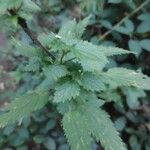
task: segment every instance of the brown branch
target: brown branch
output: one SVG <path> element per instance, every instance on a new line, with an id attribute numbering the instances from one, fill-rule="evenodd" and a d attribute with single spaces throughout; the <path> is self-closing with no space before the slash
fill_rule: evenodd
<path id="1" fill-rule="evenodd" d="M 22 28 L 26 34 L 30 37 L 34 44 L 38 46 L 40 48 L 54 61 L 55 60 L 55 56 L 49 52 L 47 48 L 43 46 L 39 40 L 38 40 L 36 36 L 29 28 L 27 24 L 25 19 L 20 17 L 18 17 L 18 23 Z M 15 15 L 16 14 L 15 11 L 11 10 L 9 10 L 9 12 L 11 15 Z"/>
<path id="2" fill-rule="evenodd" d="M 147 0 L 145 1 L 134 10 L 129 14 L 123 18 L 109 30 L 100 37 L 100 40 L 103 40 L 105 38 L 113 31 L 124 22 L 124 21 L 132 16 L 140 10 L 145 6 L 148 5 L 149 1 L 150 3 L 150 0 Z"/>

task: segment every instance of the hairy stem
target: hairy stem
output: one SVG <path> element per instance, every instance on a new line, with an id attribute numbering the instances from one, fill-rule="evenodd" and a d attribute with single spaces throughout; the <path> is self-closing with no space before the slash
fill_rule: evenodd
<path id="1" fill-rule="evenodd" d="M 55 60 L 55 56 L 49 52 L 47 48 L 43 46 L 39 40 L 38 40 L 36 36 L 30 29 L 27 24 L 25 19 L 20 17 L 18 17 L 18 23 L 22 28 L 26 34 L 30 37 L 34 44 L 38 46 L 40 49 L 41 47 L 41 51 L 42 50 L 54 61 Z M 12 15 L 16 15 L 16 12 L 13 10 L 9 10 L 9 13 Z"/>

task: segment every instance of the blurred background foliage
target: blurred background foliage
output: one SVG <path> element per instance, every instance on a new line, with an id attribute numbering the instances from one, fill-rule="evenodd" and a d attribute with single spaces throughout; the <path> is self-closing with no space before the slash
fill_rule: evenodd
<path id="1" fill-rule="evenodd" d="M 31 11 L 28 13 L 18 12 L 27 20 L 30 27 L 35 33 L 40 34 L 44 32 L 56 31 L 67 21 L 74 18 L 79 20 L 89 15 L 93 15 L 91 21 L 84 35 L 84 39 L 92 42 L 98 45 L 115 46 L 130 50 L 137 54 L 134 56 L 122 56 L 112 57 L 111 60 L 107 67 L 123 66 L 124 67 L 140 71 L 149 76 L 150 76 L 150 5 L 149 0 L 34 0 L 41 9 L 36 13 L 33 11 L 39 9 L 34 6 L 29 4 L 27 9 Z M 61 117 L 55 109 L 51 105 L 47 105 L 44 109 L 35 113 L 31 114 L 31 116 L 22 120 L 15 124 L 0 130 L 0 149 L 5 150 L 69 150 L 69 147 L 63 134 L 60 123 Z M 12 44 L 13 37 L 20 39 L 24 43 L 30 44 L 33 42 L 30 39 L 17 24 L 17 17 L 8 17 L 4 16 L 0 18 L 0 109 L 3 110 L 3 107 L 17 95 L 21 95 L 27 91 L 34 88 L 41 81 L 40 72 L 25 72 L 24 69 L 28 62 L 27 59 L 17 55 L 17 51 Z M 121 99 L 121 103 L 116 105 L 112 102 L 108 102 L 104 107 L 111 116 L 117 129 L 120 133 L 129 150 L 150 150 L 150 93 L 132 88 L 123 88 L 116 91 L 108 91 L 107 98 L 109 100 L 117 101 Z M 93 143 L 92 150 L 98 150 L 102 149 L 99 143 Z M 101 97 L 103 96 L 103 93 L 98 93 Z"/>

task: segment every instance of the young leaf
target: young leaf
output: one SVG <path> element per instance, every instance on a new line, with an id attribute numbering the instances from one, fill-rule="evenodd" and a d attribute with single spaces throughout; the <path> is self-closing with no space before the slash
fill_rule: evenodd
<path id="1" fill-rule="evenodd" d="M 54 102 L 64 102 L 68 100 L 72 100 L 70 99 L 74 98 L 79 95 L 80 88 L 78 84 L 72 81 L 72 82 L 70 81 L 69 83 L 69 81 L 65 83 L 57 86 L 56 89 L 56 91 L 54 95 Z"/>
<path id="2" fill-rule="evenodd" d="M 76 36 L 77 38 L 81 38 L 81 36 L 82 36 L 84 32 L 86 27 L 87 27 L 87 24 L 88 26 L 90 21 L 91 15 L 87 17 L 80 21 L 76 26 Z"/>
<path id="3" fill-rule="evenodd" d="M 69 48 L 70 48 L 63 40 L 63 37 L 60 36 L 51 32 L 50 34 L 43 34 L 39 36 L 38 35 L 38 40 L 45 46 L 49 48 L 50 48 L 50 50 L 55 52 L 58 51 L 65 50 Z"/>
<path id="4" fill-rule="evenodd" d="M 76 21 L 74 20 L 70 21 L 69 21 L 63 25 L 58 34 L 60 37 L 65 37 L 65 39 L 75 39 L 76 37 L 75 33 L 76 27 Z"/>

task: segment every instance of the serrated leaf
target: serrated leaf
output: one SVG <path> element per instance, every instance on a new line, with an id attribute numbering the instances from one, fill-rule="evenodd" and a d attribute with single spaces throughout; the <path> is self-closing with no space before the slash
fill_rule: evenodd
<path id="1" fill-rule="evenodd" d="M 47 78 L 52 78 L 50 79 L 56 80 L 67 75 L 69 73 L 66 67 L 67 66 L 56 64 L 57 65 L 53 64 L 55 65 L 50 65 L 50 66 L 44 69 L 44 74 L 45 74 Z"/>
<path id="2" fill-rule="evenodd" d="M 110 56 L 117 55 L 128 54 L 133 53 L 129 51 L 121 48 L 116 47 L 102 46 L 98 46 L 99 51 L 102 53 L 104 53 L 105 56 Z"/>
<path id="3" fill-rule="evenodd" d="M 105 80 L 104 82 L 109 84 L 113 87 L 124 86 L 131 86 L 143 89 L 148 90 L 150 89 L 150 78 L 145 75 L 141 74 L 143 73 L 138 73 L 132 70 L 127 69 L 123 68 L 111 68 L 113 69 L 109 69 L 105 74 L 104 72 Z"/>
<path id="4" fill-rule="evenodd" d="M 3 127 L 7 125 L 8 124 L 14 123 L 16 121 L 22 118 L 27 116 L 32 112 L 36 110 L 41 109 L 48 101 L 48 92 L 44 91 L 32 91 L 18 98 L 17 98 L 9 104 L 6 108 L 7 111 L 1 115 L 0 116 L 0 127 Z"/>
<path id="5" fill-rule="evenodd" d="M 22 68 L 26 71 L 30 71 L 34 72 L 39 70 L 40 68 L 41 59 L 38 57 L 33 57 L 31 58 L 30 58 L 27 65 L 24 66 L 26 67 Z"/>
<path id="6" fill-rule="evenodd" d="M 76 26 L 76 30 L 75 28 L 76 32 L 76 38 L 80 38 L 82 36 L 84 32 L 86 27 L 88 26 L 90 21 L 91 15 L 87 17 L 80 21 L 79 22 Z"/>
<path id="7" fill-rule="evenodd" d="M 108 62 L 106 57 L 103 53 L 99 51 L 97 46 L 85 41 L 80 41 L 80 42 L 75 45 L 75 46 L 71 51 L 76 58 L 78 58 L 79 64 L 80 62 L 82 66 L 85 71 L 99 71 L 103 69 L 107 62 Z"/>
<path id="8" fill-rule="evenodd" d="M 69 21 L 66 23 L 64 25 L 60 30 L 58 34 L 60 37 L 64 37 L 66 39 L 77 39 L 81 37 L 84 31 L 86 26 L 89 24 L 89 19 L 90 21 L 91 16 L 89 16 L 83 19 L 84 20 L 79 21 L 79 23 L 76 22 L 76 20 Z"/>
<path id="9" fill-rule="evenodd" d="M 79 95 L 80 88 L 79 85 L 75 82 L 71 81 L 73 82 L 69 81 L 71 82 L 68 81 L 68 82 L 61 84 L 56 87 L 56 90 L 54 94 L 54 102 L 58 102 L 56 103 L 68 101 L 72 99 L 73 98 L 77 98 L 75 97 Z"/>
<path id="10" fill-rule="evenodd" d="M 82 107 L 83 115 L 85 115 L 87 122 L 88 126 L 89 124 L 91 134 L 95 137 L 97 141 L 100 141 L 102 145 L 105 149 L 106 150 L 127 150 L 124 144 L 119 136 L 119 134 L 116 130 L 112 122 L 109 118 L 108 114 L 102 110 L 100 109 L 89 107 Z"/>
<path id="11" fill-rule="evenodd" d="M 73 21 L 69 21 L 63 25 L 58 34 L 60 37 L 65 37 L 65 39 L 72 39 L 76 38 L 75 32 L 76 28 L 76 24 L 77 24 L 75 20 L 71 20 Z"/>
<path id="12" fill-rule="evenodd" d="M 91 140 L 91 136 L 95 138 L 96 138 L 97 142 L 99 142 L 100 141 L 103 147 L 107 150 L 117 150 L 115 149 L 122 150 L 126 150 L 125 144 L 124 144 L 119 136 L 119 134 L 116 130 L 108 115 L 102 110 L 98 108 L 95 104 L 93 105 L 86 104 L 89 102 L 86 103 L 78 107 L 76 111 L 74 111 L 66 113 L 63 119 L 63 127 L 69 143 L 70 143 L 71 147 L 73 150 L 76 149 L 80 150 L 84 149 L 87 150 L 92 148 L 90 148 Z"/>
<path id="13" fill-rule="evenodd" d="M 79 112 L 75 111 L 74 112 L 70 112 L 66 113 L 64 117 L 63 118 L 62 123 L 64 131 L 72 150 L 91 150 L 91 141 L 92 141 L 90 136 L 89 129 L 89 128 L 86 122 L 88 122 L 85 119 Z"/>
<path id="14" fill-rule="evenodd" d="M 101 70 L 105 67 L 106 63 L 105 61 L 105 63 L 100 61 L 94 60 L 92 60 L 88 59 L 90 60 L 84 59 L 80 60 L 82 61 L 78 61 L 80 62 L 82 66 L 84 71 L 95 72 L 101 72 Z"/>
<path id="15" fill-rule="evenodd" d="M 86 90 L 97 91 L 101 91 L 105 90 L 106 86 L 105 88 L 105 85 L 101 79 L 100 76 L 95 75 L 91 73 L 85 73 L 85 75 L 84 73 L 79 81 L 79 84 L 85 88 Z"/>

